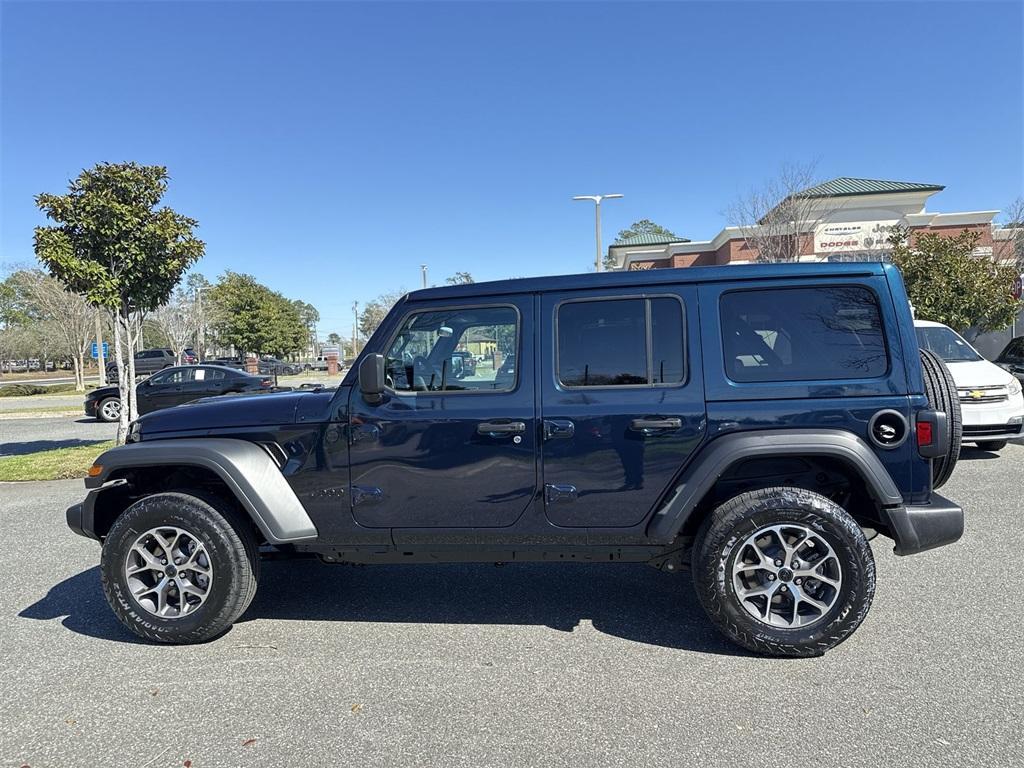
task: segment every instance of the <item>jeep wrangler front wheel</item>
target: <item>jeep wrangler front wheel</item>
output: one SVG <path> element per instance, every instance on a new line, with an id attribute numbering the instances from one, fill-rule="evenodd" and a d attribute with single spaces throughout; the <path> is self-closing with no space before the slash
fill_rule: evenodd
<path id="1" fill-rule="evenodd" d="M 193 643 L 205 641 L 225 631 L 246 609 L 255 595 L 258 575 L 258 549 L 252 529 L 228 504 L 216 499 L 205 499 L 186 493 L 170 492 L 144 497 L 128 508 L 114 523 L 103 545 L 101 560 L 101 580 L 106 599 L 120 621 L 134 633 L 146 639 L 170 643 Z"/>
<path id="2" fill-rule="evenodd" d="M 875 583 L 875 567 L 870 547 L 860 527 L 844 509 L 823 496 L 801 488 L 775 487 L 741 494 L 718 507 L 703 525 L 693 548 L 693 576 L 699 600 L 716 627 L 736 643 L 755 652 L 777 656 L 816 656 L 844 641 L 863 621 L 871 604 Z"/>

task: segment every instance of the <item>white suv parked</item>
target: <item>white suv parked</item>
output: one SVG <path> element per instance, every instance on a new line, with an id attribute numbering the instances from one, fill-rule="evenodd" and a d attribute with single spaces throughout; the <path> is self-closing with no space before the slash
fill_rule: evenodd
<path id="1" fill-rule="evenodd" d="M 962 443 L 974 443 L 981 449 L 996 451 L 1006 446 L 1007 440 L 1021 437 L 1024 426 L 1024 399 L 1021 382 L 1004 369 L 985 359 L 965 340 L 948 326 L 935 322 L 915 320 L 915 328 L 920 348 L 932 351 L 946 362 L 956 384 L 961 405 L 963 422 Z"/>

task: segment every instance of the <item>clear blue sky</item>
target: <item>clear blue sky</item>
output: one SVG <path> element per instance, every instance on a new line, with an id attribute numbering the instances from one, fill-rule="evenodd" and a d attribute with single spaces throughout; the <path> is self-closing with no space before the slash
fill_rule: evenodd
<path id="1" fill-rule="evenodd" d="M 821 177 L 848 175 L 946 184 L 930 207 L 947 211 L 1002 208 L 1022 192 L 1022 3 L 895 3 L 422 3 L 3 2 L 2 9 L 2 221 L 0 260 L 7 267 L 32 262 L 33 193 L 61 190 L 82 168 L 103 160 L 166 164 L 173 176 L 168 204 L 200 221 L 208 253 L 197 269 L 213 279 L 227 268 L 248 272 L 285 295 L 313 302 L 322 313 L 321 331 L 349 333 L 352 301 L 420 284 L 419 263 L 429 263 L 431 283 L 464 269 L 479 279 L 586 271 L 593 261 L 593 206 L 569 200 L 576 193 L 622 192 L 626 198 L 605 205 L 605 243 L 634 219 L 649 217 L 694 240 L 714 236 L 725 223 L 723 212 L 737 195 L 773 175 L 782 163 L 816 159 Z"/>

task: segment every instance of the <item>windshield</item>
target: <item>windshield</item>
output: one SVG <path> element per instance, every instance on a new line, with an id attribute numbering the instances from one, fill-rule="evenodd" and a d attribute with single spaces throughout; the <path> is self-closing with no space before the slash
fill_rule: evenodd
<path id="1" fill-rule="evenodd" d="M 950 328 L 940 326 L 938 327 L 919 327 L 915 329 L 920 347 L 931 351 L 948 363 L 953 362 L 977 361 L 983 359 L 966 341 Z"/>
<path id="2" fill-rule="evenodd" d="M 996 361 L 1003 363 L 1024 363 L 1024 337 L 1019 337 L 1012 340 L 1002 352 Z"/>

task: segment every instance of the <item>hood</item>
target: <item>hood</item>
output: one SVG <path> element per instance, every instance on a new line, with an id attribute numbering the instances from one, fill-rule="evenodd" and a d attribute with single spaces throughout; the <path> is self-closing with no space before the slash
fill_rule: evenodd
<path id="1" fill-rule="evenodd" d="M 986 360 L 954 362 L 946 363 L 958 388 L 964 388 L 985 386 L 1008 385 L 1013 381 L 1013 376 L 1004 369 Z"/>
<path id="2" fill-rule="evenodd" d="M 119 388 L 114 384 L 113 386 L 108 386 L 98 387 L 86 393 L 86 400 L 97 400 L 112 396 L 115 397 L 119 396 Z"/>
<path id="3" fill-rule="evenodd" d="M 240 427 L 278 425 L 324 421 L 329 418 L 331 401 L 336 393 L 335 389 L 265 393 L 255 392 L 206 398 L 141 416 L 138 420 L 143 437 L 156 433 L 202 430 L 208 433 L 221 429 L 230 429 Z"/>

